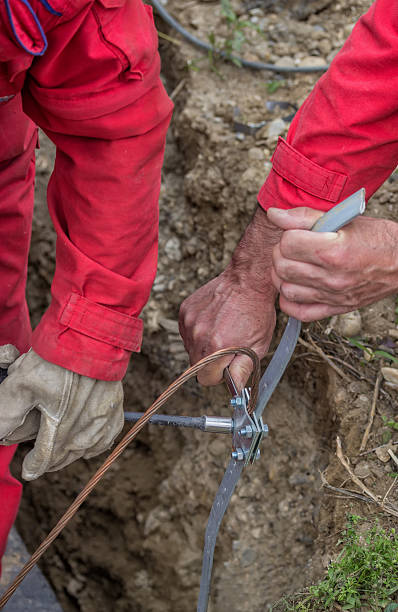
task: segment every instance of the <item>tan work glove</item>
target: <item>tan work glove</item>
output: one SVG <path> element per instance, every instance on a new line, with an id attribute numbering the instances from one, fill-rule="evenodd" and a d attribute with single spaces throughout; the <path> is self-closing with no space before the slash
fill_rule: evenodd
<path id="1" fill-rule="evenodd" d="M 8 368 L 8 376 L 0 386 L 0 444 L 8 445 L 36 438 L 35 446 L 26 456 L 23 463 L 22 477 L 27 480 L 34 480 L 47 471 L 56 471 L 82 457 L 87 458 L 93 457 L 109 448 L 122 428 L 124 423 L 122 382 L 118 381 L 113 382 L 98 380 L 80 375 L 44 360 L 32 350 L 18 358 L 18 351 L 11 345 L 0 346 L 0 367 Z"/>

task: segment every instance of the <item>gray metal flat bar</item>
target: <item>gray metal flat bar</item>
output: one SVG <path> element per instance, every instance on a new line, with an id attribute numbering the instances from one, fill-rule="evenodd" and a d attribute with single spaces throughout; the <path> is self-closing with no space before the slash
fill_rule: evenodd
<path id="1" fill-rule="evenodd" d="M 257 418 L 261 417 L 266 406 L 269 400 L 280 380 L 291 358 L 297 343 L 301 328 L 301 322 L 290 316 L 281 340 L 270 362 L 259 383 L 259 393 L 255 411 Z"/>
<path id="2" fill-rule="evenodd" d="M 215 498 L 209 517 L 205 535 L 205 539 L 199 597 L 198 601 L 197 612 L 205 612 L 207 611 L 215 546 L 218 533 L 222 520 L 242 471 L 244 466 L 244 461 L 237 461 L 231 458 Z"/>

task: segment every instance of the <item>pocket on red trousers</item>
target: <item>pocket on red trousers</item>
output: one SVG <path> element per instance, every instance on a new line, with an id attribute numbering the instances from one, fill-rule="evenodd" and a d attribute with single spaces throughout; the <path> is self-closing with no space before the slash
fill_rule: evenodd
<path id="1" fill-rule="evenodd" d="M 158 40 L 151 7 L 142 3 L 141 0 L 97 0 L 93 6 L 93 12 L 98 24 L 101 40 L 111 53 L 115 55 L 119 61 L 121 69 L 120 76 L 121 80 L 142 80 L 146 71 L 151 67 L 157 54 Z"/>

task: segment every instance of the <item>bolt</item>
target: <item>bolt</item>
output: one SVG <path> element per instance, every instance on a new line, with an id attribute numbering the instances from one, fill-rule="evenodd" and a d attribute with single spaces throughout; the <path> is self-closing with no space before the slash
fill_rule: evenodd
<path id="1" fill-rule="evenodd" d="M 252 438 L 253 434 L 253 431 L 251 426 L 249 425 L 247 425 L 239 431 L 239 435 L 243 436 L 241 437 Z"/>
<path id="2" fill-rule="evenodd" d="M 234 406 L 237 405 L 241 405 L 242 403 L 242 398 L 240 397 L 235 397 L 230 400 L 230 404 Z"/>
<path id="3" fill-rule="evenodd" d="M 267 424 L 263 424 L 263 428 L 262 428 L 264 436 L 267 436 L 269 432 L 269 429 Z"/>
<path id="4" fill-rule="evenodd" d="M 242 461 L 244 458 L 245 454 L 243 450 L 244 449 L 238 448 L 236 450 L 231 453 L 232 458 L 238 461 Z"/>
<path id="5" fill-rule="evenodd" d="M 261 454 L 260 449 L 258 449 L 256 455 L 255 459 L 258 460 L 259 460 Z"/>

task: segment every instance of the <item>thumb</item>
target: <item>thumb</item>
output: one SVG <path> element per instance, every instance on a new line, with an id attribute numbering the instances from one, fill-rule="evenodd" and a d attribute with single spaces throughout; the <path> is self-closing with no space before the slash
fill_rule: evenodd
<path id="1" fill-rule="evenodd" d="M 267 215 L 270 221 L 278 227 L 285 230 L 296 229 L 307 230 L 311 230 L 315 223 L 323 216 L 324 212 L 306 207 L 298 207 L 293 209 L 287 210 L 276 208 L 268 208 Z"/>
<path id="2" fill-rule="evenodd" d="M 251 359 L 245 355 L 237 355 L 231 362 L 228 367 L 232 378 L 239 392 L 245 387 L 250 376 L 253 368 L 253 364 Z"/>

